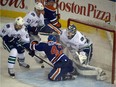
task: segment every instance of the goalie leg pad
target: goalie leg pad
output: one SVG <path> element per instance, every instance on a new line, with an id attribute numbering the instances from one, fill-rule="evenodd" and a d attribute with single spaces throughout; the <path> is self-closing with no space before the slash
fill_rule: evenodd
<path id="1" fill-rule="evenodd" d="M 101 69 L 98 73 L 98 75 L 96 77 L 97 80 L 102 80 L 100 81 L 105 80 L 107 79 L 107 77 L 106 73 L 102 70 Z"/>
<path id="2" fill-rule="evenodd" d="M 75 67 L 78 73 L 85 76 L 96 76 L 96 79 L 99 80 L 105 80 L 107 78 L 106 74 L 101 68 L 88 65 L 83 65 L 75 64 L 76 66 Z"/>

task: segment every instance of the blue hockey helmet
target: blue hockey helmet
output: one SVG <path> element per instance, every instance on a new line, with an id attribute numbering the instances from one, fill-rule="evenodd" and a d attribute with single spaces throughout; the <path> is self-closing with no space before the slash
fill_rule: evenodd
<path id="1" fill-rule="evenodd" d="M 48 41 L 52 41 L 56 42 L 56 37 L 53 35 L 49 35 L 48 37 Z"/>

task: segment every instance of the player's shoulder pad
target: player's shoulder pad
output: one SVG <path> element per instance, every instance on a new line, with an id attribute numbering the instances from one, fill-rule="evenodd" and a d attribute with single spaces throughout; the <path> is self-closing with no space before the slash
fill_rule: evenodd
<path id="1" fill-rule="evenodd" d="M 31 14 L 34 18 L 35 17 L 35 13 L 32 12 Z"/>
<path id="2" fill-rule="evenodd" d="M 57 11 L 55 10 L 57 9 L 52 6 L 45 6 L 45 8 L 51 11 Z"/>
<path id="3" fill-rule="evenodd" d="M 10 28 L 10 24 L 6 24 L 6 28 Z"/>

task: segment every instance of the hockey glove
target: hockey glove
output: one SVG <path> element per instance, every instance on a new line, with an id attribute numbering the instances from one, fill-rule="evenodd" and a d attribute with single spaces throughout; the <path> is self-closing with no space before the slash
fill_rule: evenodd
<path id="1" fill-rule="evenodd" d="M 35 51 L 29 50 L 29 53 L 28 54 L 32 57 L 35 55 Z"/>
<path id="2" fill-rule="evenodd" d="M 28 54 L 33 57 L 35 54 L 35 52 L 34 45 L 39 43 L 37 42 L 39 41 L 32 41 L 30 44 L 30 49 Z"/>
<path id="3" fill-rule="evenodd" d="M 30 46 L 29 44 L 29 49 L 33 51 L 35 51 L 35 45 L 38 44 L 38 41 L 31 41 Z"/>

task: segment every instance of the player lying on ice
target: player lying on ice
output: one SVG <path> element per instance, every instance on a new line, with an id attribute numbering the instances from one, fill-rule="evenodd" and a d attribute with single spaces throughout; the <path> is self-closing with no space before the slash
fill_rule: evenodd
<path id="1" fill-rule="evenodd" d="M 24 48 L 25 47 L 22 47 L 20 43 L 22 42 L 23 43 L 29 43 L 30 41 L 30 39 L 28 33 L 25 28 L 24 24 L 24 20 L 20 17 L 17 17 L 14 23 L 8 23 L 5 25 L 4 26 L 1 30 L 0 28 L 0 36 L 2 37 L 3 41 L 3 45 L 6 50 L 8 50 L 9 54 L 8 61 L 8 71 L 9 75 L 14 77 L 15 76 L 14 67 L 16 59 L 18 56 L 18 61 L 19 65 L 25 67 L 25 68 L 29 68 L 30 66 L 24 62 L 25 60 L 24 51 L 25 53 Z"/>
<path id="2" fill-rule="evenodd" d="M 89 76 L 96 76 L 97 80 L 105 80 L 106 78 L 106 74 L 101 68 L 93 66 L 90 65 L 90 62 L 92 57 L 93 45 L 92 45 L 93 43 L 81 33 L 78 31 L 75 25 L 70 25 L 67 29 L 63 30 L 62 29 L 62 34 L 60 36 L 60 40 L 63 45 L 68 48 L 69 52 L 72 54 L 73 58 L 71 58 L 73 62 L 74 62 L 78 73 L 82 75 Z"/>
<path id="3" fill-rule="evenodd" d="M 44 43 L 46 42 L 40 42 L 37 44 L 36 45 L 35 41 L 33 41 L 29 44 L 25 44 L 24 47 L 28 49 L 29 48 L 31 49 L 29 50 L 36 51 L 34 50 L 39 51 L 44 51 L 49 61 L 53 64 L 53 68 L 48 75 L 48 79 L 54 81 L 68 80 L 72 80 L 76 78 L 75 74 L 76 76 L 76 74 L 75 70 L 72 64 L 72 62 L 63 52 L 62 45 L 56 42 L 56 37 L 54 35 L 50 35 L 48 38 L 48 42 Z M 34 56 L 33 52 L 32 55 L 33 56 Z"/>

